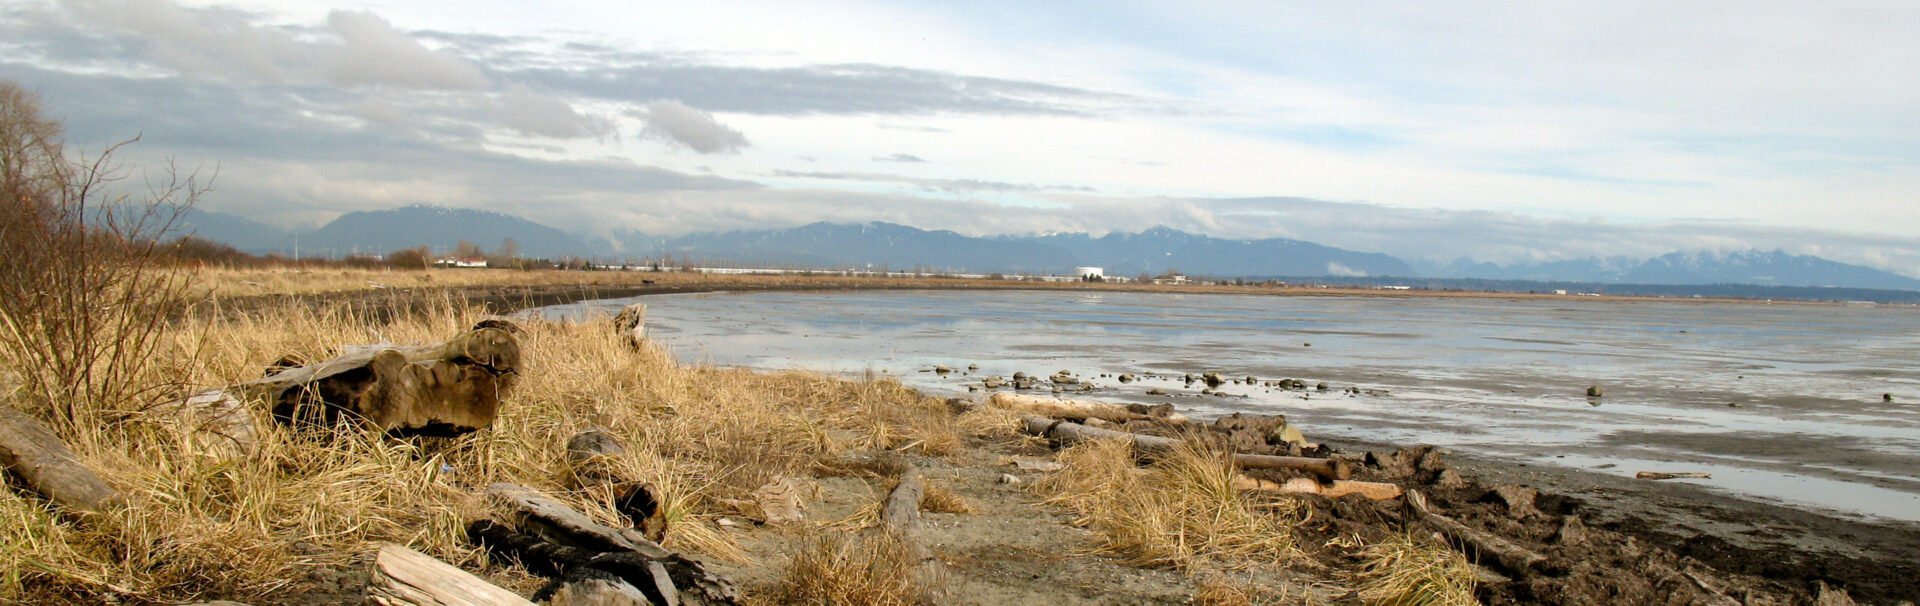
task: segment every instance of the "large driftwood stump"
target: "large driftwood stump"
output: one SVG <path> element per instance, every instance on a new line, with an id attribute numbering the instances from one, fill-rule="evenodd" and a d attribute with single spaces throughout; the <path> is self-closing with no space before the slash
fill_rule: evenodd
<path id="1" fill-rule="evenodd" d="M 1165 451 L 1176 447 L 1181 441 L 1169 438 L 1102 429 L 1040 416 L 1025 416 L 1023 420 L 1026 432 L 1066 443 L 1072 443 L 1101 439 L 1123 439 L 1131 441 L 1137 449 L 1154 451 Z M 1311 473 L 1327 481 L 1351 479 L 1351 465 L 1340 459 L 1263 455 L 1236 453 L 1231 456 L 1235 464 L 1246 469 L 1286 469 Z"/>
<path id="2" fill-rule="evenodd" d="M 47 427 L 26 413 L 0 404 L 0 467 L 13 472 L 30 488 L 62 507 L 84 512 L 99 512 L 107 509 L 120 498 L 120 493 L 83 464 L 78 457 Z"/>
<path id="3" fill-rule="evenodd" d="M 612 571 L 606 562 L 620 563 L 621 576 L 642 590 L 668 596 L 678 587 L 677 599 L 692 603 L 720 605 L 738 603 L 738 593 L 729 580 L 706 569 L 703 563 L 667 550 L 634 529 L 617 529 L 597 523 L 578 511 L 537 491 L 511 483 L 497 483 L 488 487 L 487 494 L 505 522 L 502 527 L 549 546 L 539 551 L 549 556 L 547 563 L 537 564 L 521 560 L 532 570 L 566 571 L 579 566 L 580 554 L 589 554 L 594 567 Z M 650 571 L 665 570 L 665 578 Z"/>
<path id="4" fill-rule="evenodd" d="M 384 606 L 533 606 L 533 602 L 527 600 L 517 594 L 495 586 L 469 573 L 414 550 L 398 545 L 386 545 L 378 552 L 367 590 L 368 603 Z"/>
<path id="5" fill-rule="evenodd" d="M 630 345 L 638 348 L 644 346 L 646 327 L 645 322 L 647 306 L 641 303 L 635 303 L 621 310 L 614 318 L 614 324 L 617 331 L 622 335 L 626 337 Z"/>
<path id="6" fill-rule="evenodd" d="M 1532 568 L 1547 560 L 1545 556 L 1497 535 L 1474 529 L 1434 511 L 1421 493 L 1416 490 L 1408 490 L 1405 495 L 1407 503 L 1418 520 L 1444 535 L 1459 549 L 1471 556 L 1489 558 L 1500 567 L 1517 574 L 1527 574 Z"/>
<path id="7" fill-rule="evenodd" d="M 496 416 L 500 400 L 513 386 L 522 367 L 519 343 L 510 330 L 497 321 L 490 321 L 438 345 L 365 348 L 323 362 L 276 371 L 262 379 L 233 386 L 230 391 L 270 402 L 276 421 L 303 426 L 333 426 L 350 420 L 395 435 L 452 436 L 489 426 Z"/>

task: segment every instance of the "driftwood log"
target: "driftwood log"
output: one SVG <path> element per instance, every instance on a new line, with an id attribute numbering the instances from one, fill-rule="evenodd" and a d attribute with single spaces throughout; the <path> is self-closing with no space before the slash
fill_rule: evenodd
<path id="1" fill-rule="evenodd" d="M 229 387 L 231 393 L 268 402 L 277 421 L 300 426 L 332 426 L 349 421 L 358 421 L 373 429 L 396 435 L 452 436 L 470 432 L 491 425 L 501 400 L 514 384 L 522 367 L 520 347 L 508 323 L 490 320 L 441 344 L 408 347 L 366 347 L 323 362 L 279 370 L 261 379 Z"/>
<path id="2" fill-rule="evenodd" d="M 1651 480 L 1684 479 L 1710 479 L 1712 474 L 1704 472 L 1665 472 L 1641 471 L 1636 474 L 1636 479 Z"/>
<path id="3" fill-rule="evenodd" d="M 61 507 L 82 512 L 103 512 L 121 499 L 121 494 L 90 469 L 46 426 L 26 413 L 5 405 L 0 405 L 0 467 L 11 471 L 30 488 Z"/>
<path id="4" fill-rule="evenodd" d="M 618 568 L 619 574 L 651 597 L 657 594 L 664 600 L 701 604 L 735 604 L 740 599 L 730 580 L 706 569 L 703 563 L 667 550 L 633 529 L 618 529 L 599 524 L 571 507 L 531 489 L 510 483 L 495 483 L 486 491 L 505 523 L 497 526 L 525 536 L 527 541 L 548 545 L 536 550 L 523 541 L 515 557 L 534 572 L 547 575 L 564 574 L 587 563 L 602 562 L 601 569 Z M 475 536 L 492 550 L 506 542 L 502 537 Z M 476 527 L 469 527 L 470 536 L 474 536 Z M 536 554 L 529 560 L 527 553 Z"/>
<path id="5" fill-rule="evenodd" d="M 1433 511 L 1423 495 L 1418 490 L 1407 490 L 1406 501 L 1420 521 L 1448 538 L 1451 543 L 1469 555 L 1488 558 L 1500 567 L 1514 573 L 1524 575 L 1548 558 L 1497 535 L 1474 529 Z"/>
<path id="6" fill-rule="evenodd" d="M 922 565 L 929 565 L 934 559 L 931 550 L 920 540 L 919 533 L 921 503 L 924 497 L 926 486 L 923 473 L 917 467 L 910 467 L 900 475 L 900 480 L 889 494 L 879 515 L 882 529 L 905 545 L 916 562 Z"/>
<path id="7" fill-rule="evenodd" d="M 533 606 L 531 602 L 512 592 L 493 585 L 469 573 L 414 550 L 398 545 L 386 545 L 378 552 L 366 592 L 368 603 L 384 606 Z"/>
<path id="8" fill-rule="evenodd" d="M 999 392 L 990 397 L 988 403 L 995 407 L 1055 418 L 1094 419 L 1122 423 L 1139 420 L 1158 420 L 1172 422 L 1183 422 L 1187 420 L 1184 416 L 1172 412 L 1172 406 L 1125 405 L 1092 400 L 1077 400 L 1035 396 L 1006 392 Z"/>
<path id="9" fill-rule="evenodd" d="M 1374 500 L 1389 500 L 1398 498 L 1404 494 L 1400 486 L 1391 483 L 1338 480 L 1323 484 L 1311 478 L 1297 477 L 1281 482 L 1277 482 L 1244 476 L 1236 476 L 1232 481 L 1233 487 L 1239 490 L 1293 494 L 1311 494 L 1334 498 L 1355 494 Z"/>
<path id="10" fill-rule="evenodd" d="M 1046 437 L 1066 444 L 1099 439 L 1129 439 L 1137 449 L 1152 451 L 1165 451 L 1176 447 L 1182 442 L 1176 439 L 1089 427 L 1085 425 L 1038 416 L 1025 416 L 1023 420 L 1025 431 L 1030 434 Z M 1351 479 L 1351 465 L 1339 459 L 1263 455 L 1236 453 L 1231 456 L 1235 464 L 1246 469 L 1285 469 L 1310 473 L 1328 481 Z"/>
<path id="11" fill-rule="evenodd" d="M 623 308 L 615 317 L 614 323 L 616 330 L 627 339 L 628 343 L 637 348 L 644 346 L 646 327 L 645 323 L 647 308 L 646 304 L 636 303 Z"/>
<path id="12" fill-rule="evenodd" d="M 647 539 L 657 542 L 663 540 L 667 527 L 663 496 L 654 485 L 639 482 L 624 476 L 618 464 L 618 459 L 627 451 L 612 432 L 603 428 L 592 428 L 573 435 L 565 445 L 565 456 L 572 487 L 577 489 L 593 485 L 606 484 L 614 490 L 610 505 L 626 517 Z"/>
<path id="13" fill-rule="evenodd" d="M 165 425 L 182 429 L 192 451 L 224 460 L 246 456 L 254 451 L 259 439 L 259 432 L 253 417 L 239 400 L 225 390 L 213 390 L 161 404 L 147 411 L 147 416 Z"/>

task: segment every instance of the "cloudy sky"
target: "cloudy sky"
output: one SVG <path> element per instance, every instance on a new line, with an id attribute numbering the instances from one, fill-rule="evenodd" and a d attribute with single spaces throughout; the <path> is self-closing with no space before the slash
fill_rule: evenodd
<path id="1" fill-rule="evenodd" d="M 424 203 L 498 210 L 589 235 L 631 230 L 659 233 L 881 220 L 973 234 L 1146 229 L 1156 224 L 1232 238 L 1289 237 L 1417 259 L 1548 260 L 1601 255 L 1649 256 L 1679 249 L 1781 248 L 1920 275 L 1920 43 L 1920 3 L 1614 2 L 1599 3 L 967 2 L 943 6 L 850 2 L 361 2 L 329 6 L 253 0 L 209 4 L 168 0 L 0 1 L 0 76 L 39 92 L 82 150 L 140 133 L 130 163 L 219 167 L 219 187 L 201 206 L 286 227 L 313 227 L 343 212 Z"/>

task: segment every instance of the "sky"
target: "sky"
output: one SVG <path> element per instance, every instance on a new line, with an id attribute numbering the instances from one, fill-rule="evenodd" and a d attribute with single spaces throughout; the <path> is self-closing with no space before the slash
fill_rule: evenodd
<path id="1" fill-rule="evenodd" d="M 1920 276 L 1920 35 L 1920 2 L 1620 2 L 957 2 L 359 2 L 330 5 L 270 1 L 0 0 L 0 75 L 39 93 L 81 154 L 138 134 L 122 156 L 133 173 L 172 164 L 219 174 L 200 207 L 290 228 L 313 228 L 343 213 L 423 203 L 501 211 L 585 235 L 664 234 L 878 220 L 971 234 L 1139 231 L 1158 225 L 1227 238 L 1285 237 L 1433 262 L 1462 258 L 1502 263 L 1777 248 Z"/>

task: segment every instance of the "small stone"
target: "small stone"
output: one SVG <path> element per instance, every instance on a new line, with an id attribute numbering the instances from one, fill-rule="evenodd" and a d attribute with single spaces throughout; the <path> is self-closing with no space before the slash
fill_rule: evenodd
<path id="1" fill-rule="evenodd" d="M 1022 483 L 1021 479 L 1011 474 L 1002 474 L 997 482 L 1003 485 L 1016 486 Z"/>
<path id="2" fill-rule="evenodd" d="M 1147 390 L 1146 395 L 1157 395 L 1162 396 L 1167 395 L 1165 391 L 1161 389 L 1157 388 L 1154 388 Z"/>
<path id="3" fill-rule="evenodd" d="M 1587 388 L 1586 393 L 1587 397 L 1595 398 L 1604 397 L 1604 390 L 1599 385 L 1593 385 Z"/>
<path id="4" fill-rule="evenodd" d="M 1894 396 L 1890 393 L 1883 393 L 1883 402 L 1888 403 L 1894 402 Z"/>
<path id="5" fill-rule="evenodd" d="M 1560 545 L 1579 545 L 1585 543 L 1587 539 L 1587 530 L 1579 516 L 1564 516 L 1559 528 L 1551 539 L 1552 543 Z"/>
<path id="6" fill-rule="evenodd" d="M 1316 386 L 1317 391 L 1324 392 L 1328 391 L 1330 388 L 1329 384 L 1325 382 L 1319 382 Z"/>
<path id="7" fill-rule="evenodd" d="M 1457 488 L 1466 486 L 1469 484 L 1460 473 L 1452 469 L 1444 469 L 1436 476 L 1435 485 L 1445 488 Z"/>

